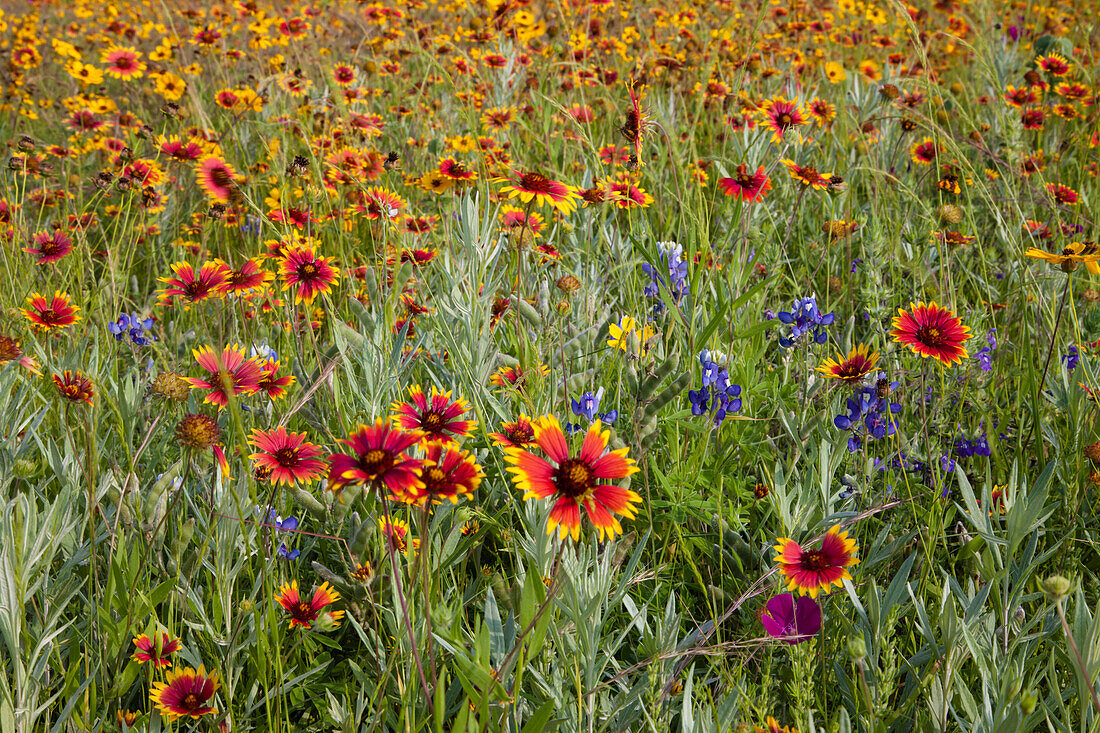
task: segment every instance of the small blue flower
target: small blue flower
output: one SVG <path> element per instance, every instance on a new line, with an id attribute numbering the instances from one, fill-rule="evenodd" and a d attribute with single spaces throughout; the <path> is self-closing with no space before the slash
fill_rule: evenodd
<path id="1" fill-rule="evenodd" d="M 1062 358 L 1062 362 L 1068 372 L 1073 372 L 1080 360 L 1079 351 L 1076 345 L 1071 345 L 1068 349 L 1066 353 Z"/>
<path id="2" fill-rule="evenodd" d="M 580 400 L 571 400 L 571 408 L 574 415 L 586 417 L 590 424 L 595 418 L 604 393 L 604 387 L 599 387 L 595 394 L 590 391 L 583 394 Z"/>
<path id="3" fill-rule="evenodd" d="M 141 318 L 137 313 L 127 314 L 123 312 L 116 321 L 108 324 L 108 331 L 114 335 L 115 339 L 120 341 L 128 335 L 134 345 L 145 346 L 156 340 L 154 335 L 144 333 L 152 328 L 154 322 L 152 318 Z"/>
<path id="4" fill-rule="evenodd" d="M 810 334 L 812 343 L 824 344 L 827 340 L 827 335 L 824 329 L 835 321 L 835 313 L 821 314 L 814 297 L 810 296 L 796 301 L 790 311 L 781 311 L 776 316 L 781 323 L 791 326 L 787 335 L 779 338 L 779 344 L 785 348 L 790 348 L 802 339 L 806 334 Z"/>

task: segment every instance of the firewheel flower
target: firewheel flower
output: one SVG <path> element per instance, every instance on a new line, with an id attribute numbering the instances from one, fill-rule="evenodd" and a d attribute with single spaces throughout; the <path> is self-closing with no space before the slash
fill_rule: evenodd
<path id="1" fill-rule="evenodd" d="M 289 250 L 278 266 L 283 282 L 282 290 L 294 289 L 295 302 L 310 305 L 318 295 L 330 292 L 339 276 L 339 271 L 333 266 L 331 258 L 316 255 L 312 248 L 305 247 Z"/>
<path id="2" fill-rule="evenodd" d="M 269 480 L 274 484 L 284 483 L 289 486 L 298 483 L 311 483 L 325 473 L 326 462 L 319 457 L 323 452 L 320 446 L 306 441 L 307 434 L 289 432 L 282 426 L 278 426 L 275 430 L 265 431 L 254 429 L 248 442 L 259 450 L 248 457 L 258 466 L 270 471 Z"/>
<path id="3" fill-rule="evenodd" d="M 753 203 L 763 199 L 772 188 L 771 182 L 763 166 L 759 166 L 755 172 L 750 172 L 746 164 L 739 164 L 735 176 L 727 178 L 721 178 L 718 183 L 724 194 L 749 203 Z"/>
<path id="4" fill-rule="evenodd" d="M 301 598 L 296 580 L 279 588 L 279 593 L 275 595 L 275 600 L 290 614 L 289 623 L 290 628 L 297 626 L 308 630 L 312 628 L 325 608 L 339 600 L 340 596 L 338 592 L 331 588 L 327 582 L 316 588 L 311 598 L 307 601 Z M 342 610 L 328 612 L 334 626 L 338 625 L 344 614 Z"/>
<path id="5" fill-rule="evenodd" d="M 847 532 L 841 532 L 839 525 L 835 525 L 826 534 L 819 549 L 804 549 L 792 539 L 780 538 L 774 548 L 777 553 L 776 561 L 782 574 L 787 577 L 787 589 L 816 599 L 819 592 L 829 593 L 832 586 L 842 587 L 843 580 L 852 578 L 847 568 L 860 562 L 855 556 L 858 546 L 854 540 L 849 538 Z"/>
<path id="6" fill-rule="evenodd" d="M 952 311 L 942 308 L 934 302 L 921 303 L 911 304 L 909 313 L 899 308 L 898 315 L 893 318 L 893 341 L 907 346 L 915 353 L 923 357 L 932 357 L 948 367 L 968 357 L 968 352 L 962 344 L 971 337 L 969 330 Z"/>
<path id="7" fill-rule="evenodd" d="M 254 393 L 259 390 L 259 382 L 261 375 L 261 368 L 254 359 L 246 359 L 244 350 L 236 345 L 224 347 L 220 355 L 210 347 L 205 346 L 193 351 L 196 362 L 210 374 L 208 378 L 186 378 L 193 389 L 205 389 L 209 390 L 203 401 L 215 405 L 221 410 L 229 404 L 228 392 L 238 396 Z"/>
<path id="8" fill-rule="evenodd" d="M 866 344 L 861 344 L 851 349 L 846 357 L 838 353 L 835 359 L 827 358 L 816 370 L 820 372 L 827 378 L 836 379 L 846 384 L 857 384 L 869 373 L 874 370 L 879 358 L 878 352 L 871 352 Z"/>
<path id="9" fill-rule="evenodd" d="M 365 485 L 373 489 L 386 489 L 393 496 L 401 496 L 417 490 L 422 484 L 420 477 L 423 462 L 408 455 L 406 451 L 419 443 L 422 435 L 408 432 L 378 418 L 372 426 L 361 425 L 347 439 L 338 441 L 352 450 L 348 454 L 340 453 L 330 455 L 329 466 L 328 489 L 339 494 L 347 485 Z"/>
<path id="10" fill-rule="evenodd" d="M 68 327 L 79 321 L 80 317 L 77 313 L 81 308 L 72 305 L 68 294 L 56 290 L 54 296 L 47 300 L 46 296 L 38 293 L 32 293 L 27 299 L 27 308 L 20 309 L 24 316 L 38 332 L 47 332 Z"/>
<path id="11" fill-rule="evenodd" d="M 168 671 L 165 682 L 156 682 L 150 693 L 150 701 L 154 703 L 160 714 L 170 722 L 180 718 L 189 717 L 196 720 L 207 714 L 217 714 L 218 710 L 207 704 L 221 686 L 217 672 L 207 673 L 202 664 L 197 670 L 189 667 L 181 670 Z"/>
<path id="12" fill-rule="evenodd" d="M 538 207 L 548 203 L 567 216 L 575 210 L 580 195 L 576 188 L 550 179 L 539 173 L 528 172 L 523 174 L 516 173 L 511 177 L 496 178 L 494 182 L 511 184 L 501 189 L 501 194 L 506 194 L 508 198 L 518 198 L 525 204 L 534 201 Z"/>
<path id="13" fill-rule="evenodd" d="M 580 508 L 584 508 L 592 524 L 597 528 L 601 541 L 606 537 L 612 538 L 623 531 L 616 514 L 633 520 L 641 497 L 633 491 L 606 482 L 626 478 L 639 470 L 634 460 L 627 457 L 628 448 L 608 451 L 609 431 L 601 431 L 601 423 L 597 420 L 591 425 L 577 454 L 570 455 L 567 439 L 557 418 L 546 414 L 535 423 L 535 443 L 548 456 L 548 460 L 523 448 L 513 447 L 505 449 L 506 460 L 512 465 L 506 470 L 512 473 L 515 485 L 524 492 L 524 498 L 554 499 L 548 522 L 547 535 L 558 528 L 560 539 L 570 534 L 575 541 L 579 539 L 581 522 Z"/>
<path id="14" fill-rule="evenodd" d="M 410 390 L 410 402 L 394 402 L 391 406 L 394 412 L 393 420 L 401 429 L 419 432 L 425 440 L 449 443 L 456 439 L 469 437 L 476 426 L 476 421 L 460 419 L 469 411 L 469 404 L 461 398 L 452 401 L 450 391 L 440 392 L 433 387 L 430 396 L 424 394 L 423 389 L 419 386 L 412 386 Z"/>
<path id="15" fill-rule="evenodd" d="M 426 448 L 419 485 L 411 484 L 409 490 L 397 497 L 401 501 L 411 504 L 423 505 L 428 502 L 439 504 L 446 500 L 456 505 L 460 498 L 470 499 L 485 475 L 470 453 L 453 446 L 448 446 L 437 442 L 429 444 Z"/>
<path id="16" fill-rule="evenodd" d="M 136 649 L 131 658 L 140 663 L 151 662 L 155 668 L 170 667 L 172 663 L 169 656 L 179 650 L 182 646 L 179 638 L 171 638 L 167 632 L 162 632 L 159 642 L 151 639 L 145 634 L 141 634 L 133 639 Z"/>

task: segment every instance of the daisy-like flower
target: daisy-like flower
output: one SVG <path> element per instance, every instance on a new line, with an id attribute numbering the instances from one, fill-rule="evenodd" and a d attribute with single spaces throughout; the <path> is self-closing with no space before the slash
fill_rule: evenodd
<path id="1" fill-rule="evenodd" d="M 106 67 L 106 72 L 117 79 L 128 80 L 134 78 L 140 78 L 146 67 L 144 63 L 140 60 L 141 54 L 131 47 L 112 47 L 102 51 L 100 60 Z"/>
<path id="2" fill-rule="evenodd" d="M 733 177 L 719 179 L 718 183 L 724 194 L 749 203 L 753 203 L 765 197 L 772 187 L 771 181 L 767 175 L 763 166 L 759 166 L 754 173 L 750 172 L 746 164 L 739 164 L 736 173 Z"/>
<path id="3" fill-rule="evenodd" d="M 780 161 L 787 167 L 789 175 L 793 180 L 797 181 L 805 187 L 820 190 L 825 188 L 829 182 L 831 174 L 818 172 L 813 166 L 800 166 L 790 159 L 785 159 Z"/>
<path id="4" fill-rule="evenodd" d="M 83 402 L 91 406 L 94 395 L 94 389 L 90 379 L 80 371 L 65 370 L 61 375 L 53 374 L 52 379 L 61 397 L 73 403 Z"/>
<path id="5" fill-rule="evenodd" d="M 218 710 L 207 704 L 221 686 L 217 672 L 207 673 L 204 666 L 200 665 L 198 669 L 189 668 L 169 671 L 164 682 L 156 682 L 150 693 L 150 700 L 165 719 L 170 722 L 180 718 L 190 717 L 195 720 L 209 714 L 217 714 Z"/>
<path id="6" fill-rule="evenodd" d="M 248 295 L 260 292 L 270 282 L 274 279 L 274 274 L 262 267 L 262 258 L 256 257 L 248 259 L 239 269 L 232 269 L 225 262 L 221 263 L 227 274 L 227 279 L 223 289 L 226 294 L 237 295 Z"/>
<path id="7" fill-rule="evenodd" d="M 159 301 L 162 305 L 171 304 L 177 297 L 184 301 L 185 308 L 196 302 L 222 295 L 228 287 L 231 272 L 222 262 L 215 260 L 205 262 L 197 273 L 190 263 L 182 261 L 171 264 L 171 269 L 176 276 L 157 278 L 167 286 L 158 292 Z"/>
<path id="8" fill-rule="evenodd" d="M 526 415 L 521 413 L 517 420 L 513 422 L 506 422 L 502 424 L 500 433 L 489 433 L 488 437 L 492 439 L 493 445 L 508 448 L 512 447 L 523 448 L 534 445 L 534 438 L 535 430 L 530 418 Z"/>
<path id="9" fill-rule="evenodd" d="M 772 142 L 781 143 L 788 132 L 800 126 L 807 124 L 808 120 L 800 105 L 796 102 L 788 100 L 782 97 L 777 96 L 768 100 L 761 106 L 760 111 L 764 125 L 773 131 Z"/>
<path id="10" fill-rule="evenodd" d="M 1051 264 L 1060 266 L 1066 272 L 1073 272 L 1079 264 L 1083 263 L 1092 275 L 1100 272 L 1100 246 L 1092 242 L 1073 242 L 1069 243 L 1059 254 L 1050 253 L 1033 247 L 1024 252 L 1026 256 L 1043 260 Z"/>
<path id="11" fill-rule="evenodd" d="M 501 366 L 494 374 L 490 375 L 489 382 L 491 385 L 500 387 L 509 386 L 513 386 L 517 387 L 522 386 L 529 377 L 529 373 L 524 370 L 521 366 Z M 536 369 L 537 374 L 544 376 L 549 374 L 549 367 L 541 363 Z"/>
<path id="12" fill-rule="evenodd" d="M 179 650 L 182 645 L 179 638 L 171 638 L 167 632 L 162 632 L 160 640 L 151 640 L 147 634 L 141 634 L 133 639 L 136 650 L 130 658 L 140 663 L 151 662 L 155 668 L 170 667 L 172 663 L 169 656 Z"/>
<path id="13" fill-rule="evenodd" d="M 874 370 L 879 358 L 878 352 L 871 352 L 866 344 L 860 344 L 856 347 L 851 349 L 846 357 L 838 353 L 835 360 L 828 357 L 816 370 L 820 372 L 827 378 L 836 379 L 846 384 L 853 385 L 858 383 L 869 373 Z"/>
<path id="14" fill-rule="evenodd" d="M 340 599 L 339 593 L 330 587 L 327 581 L 315 589 L 311 599 L 307 601 L 301 598 L 296 579 L 281 587 L 279 591 L 275 596 L 275 600 L 290 614 L 289 623 L 289 628 L 300 627 L 307 630 L 311 629 L 324 609 Z M 334 625 L 338 625 L 344 614 L 342 610 L 328 612 Z"/>
<path id="15" fill-rule="evenodd" d="M 217 203 L 228 204 L 231 200 L 239 197 L 240 193 L 237 181 L 237 173 L 229 164 L 217 155 L 209 155 L 201 160 L 197 166 L 196 174 L 199 185 L 210 200 Z"/>
<path id="16" fill-rule="evenodd" d="M 511 231 L 523 231 L 525 235 L 529 235 L 535 238 L 539 238 L 545 228 L 544 218 L 534 211 L 527 215 L 521 208 L 506 205 L 501 207 L 500 219 L 502 228 Z"/>
<path id="17" fill-rule="evenodd" d="M 460 498 L 471 499 L 484 474 L 472 455 L 467 451 L 440 443 L 430 443 L 427 447 L 421 470 L 420 485 L 413 485 L 403 494 L 394 498 L 405 503 L 422 505 L 429 501 L 438 504 L 446 500 L 456 504 Z"/>
<path id="18" fill-rule="evenodd" d="M 649 353 L 650 342 L 657 332 L 648 324 L 639 329 L 633 317 L 623 315 L 618 323 L 609 324 L 609 338 L 607 342 L 608 346 L 639 356 Z"/>
<path id="19" fill-rule="evenodd" d="M 854 540 L 849 538 L 847 532 L 840 532 L 840 525 L 835 525 L 826 534 L 819 549 L 804 549 L 792 539 L 779 538 L 774 548 L 778 554 L 776 560 L 780 571 L 787 579 L 787 589 L 816 599 L 819 592 L 829 593 L 833 585 L 841 588 L 845 579 L 852 579 L 848 569 L 859 562 L 856 553 L 858 546 Z"/>
<path id="20" fill-rule="evenodd" d="M 79 307 L 72 305 L 68 294 L 61 291 L 57 291 L 49 301 L 43 294 L 33 293 L 26 300 L 27 307 L 20 309 L 24 316 L 38 332 L 47 332 L 68 327 L 81 320 L 78 314 Z"/>
<path id="21" fill-rule="evenodd" d="M 334 267 L 330 258 L 316 255 L 311 247 L 302 247 L 289 250 L 279 264 L 279 273 L 283 280 L 282 290 L 294 288 L 295 302 L 310 305 L 319 294 L 330 292 L 339 275 L 339 271 Z"/>
<path id="22" fill-rule="evenodd" d="M 913 145 L 910 150 L 910 158 L 916 163 L 922 165 L 929 165 L 934 163 L 942 149 L 932 138 L 926 137 L 921 141 Z"/>
<path id="23" fill-rule="evenodd" d="M 829 102 L 819 98 L 815 98 L 808 106 L 809 112 L 815 123 L 822 127 L 828 127 L 836 117 L 836 107 Z"/>
<path id="24" fill-rule="evenodd" d="M 518 197 L 524 204 L 534 201 L 537 206 L 549 204 L 566 215 L 570 214 L 575 210 L 580 194 L 576 188 L 550 179 L 540 173 L 530 172 L 522 173 L 514 172 L 511 176 L 494 179 L 494 183 L 510 183 L 499 191 L 510 199 Z"/>
<path id="25" fill-rule="evenodd" d="M 469 182 L 477 179 L 477 172 L 469 169 L 463 164 L 452 158 L 446 158 L 439 162 L 439 173 L 447 178 L 457 182 Z"/>
<path id="26" fill-rule="evenodd" d="M 260 358 L 256 360 L 261 368 L 261 375 L 259 381 L 259 391 L 264 392 L 272 400 L 280 399 L 286 396 L 288 387 L 294 384 L 296 377 L 292 375 L 279 376 L 280 362 L 272 359 Z"/>
<path id="27" fill-rule="evenodd" d="M 237 396 L 251 394 L 259 390 L 259 384 L 261 369 L 255 359 L 246 359 L 244 349 L 235 344 L 231 346 L 225 346 L 220 355 L 209 346 L 204 346 L 192 352 L 198 365 L 208 372 L 210 376 L 206 378 L 186 378 L 192 389 L 204 389 L 209 390 L 203 401 L 215 405 L 221 410 L 229 404 L 228 392 Z"/>
<path id="28" fill-rule="evenodd" d="M 338 441 L 351 449 L 351 454 L 333 453 L 329 458 L 328 489 L 339 494 L 348 485 L 365 485 L 374 489 L 384 489 L 395 497 L 415 491 L 420 481 L 422 461 L 408 455 L 407 451 L 421 441 L 421 434 L 403 431 L 378 418 L 372 426 L 361 425 L 347 439 Z"/>
<path id="29" fill-rule="evenodd" d="M 36 264 L 40 265 L 58 262 L 73 250 L 72 239 L 67 235 L 59 230 L 55 230 L 51 232 L 37 232 L 32 237 L 33 246 L 25 247 L 23 251 L 36 257 Z"/>
<path id="30" fill-rule="evenodd" d="M 969 357 L 963 343 L 970 338 L 969 329 L 952 311 L 940 307 L 934 302 L 927 303 L 920 302 L 916 304 L 911 303 L 909 312 L 899 308 L 898 315 L 893 318 L 893 341 L 907 346 L 915 353 L 923 357 L 932 357 L 948 367 Z"/>
<path id="31" fill-rule="evenodd" d="M 1054 53 L 1044 56 L 1040 56 L 1035 59 L 1035 62 L 1038 67 L 1055 77 L 1062 77 L 1068 75 L 1072 69 L 1072 65 L 1062 56 Z"/>
<path id="32" fill-rule="evenodd" d="M 391 408 L 395 414 L 391 417 L 399 427 L 405 430 L 419 433 L 425 440 L 451 443 L 458 439 L 469 437 L 476 426 L 476 421 L 460 419 L 471 409 L 465 399 L 459 398 L 452 401 L 451 391 L 439 392 L 433 387 L 430 396 L 426 395 L 421 387 L 417 385 L 410 387 L 410 401 L 392 403 Z"/>
<path id="33" fill-rule="evenodd" d="M 592 524 L 597 528 L 601 541 L 606 537 L 611 538 L 623 531 L 617 515 L 633 519 L 641 496 L 632 491 L 606 482 L 626 478 L 639 470 L 634 460 L 627 457 L 629 448 L 608 451 L 609 431 L 602 431 L 599 419 L 592 423 L 576 456 L 570 455 L 567 439 L 556 417 L 547 414 L 535 423 L 535 442 L 549 460 L 520 447 L 505 448 L 505 455 L 516 486 L 524 492 L 524 498 L 554 499 L 548 521 L 547 534 L 552 534 L 556 527 L 562 540 L 568 535 L 579 541 L 581 521 L 580 508 L 584 508 Z"/>
<path id="34" fill-rule="evenodd" d="M 1049 183 L 1046 188 L 1057 204 L 1064 205 L 1075 205 L 1080 202 L 1080 197 L 1078 193 L 1070 188 L 1061 184 L 1053 183 Z"/>
<path id="35" fill-rule="evenodd" d="M 325 473 L 326 463 L 320 457 L 323 452 L 322 447 L 307 441 L 305 433 L 288 433 L 284 426 L 278 426 L 275 430 L 267 431 L 254 429 L 248 442 L 259 450 L 248 457 L 258 466 L 269 471 L 269 480 L 276 485 L 284 483 L 289 486 L 299 483 L 311 483 Z"/>
<path id="36" fill-rule="evenodd" d="M 383 517 L 378 519 L 379 527 L 384 536 L 388 539 L 394 551 L 400 553 L 410 555 L 415 554 L 419 547 L 421 541 L 417 538 L 410 539 L 410 532 L 408 523 L 398 518 L 387 519 Z"/>
<path id="37" fill-rule="evenodd" d="M 4 334 L 0 334 L 0 367 L 10 362 L 15 362 L 35 374 L 39 374 L 39 366 L 35 360 L 23 352 L 20 341 Z"/>
<path id="38" fill-rule="evenodd" d="M 619 208 L 646 208 L 654 202 L 654 198 L 642 188 L 635 183 L 629 174 L 622 173 L 613 180 L 608 182 L 607 191 L 607 199 Z"/>
<path id="39" fill-rule="evenodd" d="M 363 214 L 367 220 L 381 220 L 392 221 L 397 219 L 406 206 L 405 200 L 397 194 L 381 187 L 371 187 L 364 194 L 364 203 L 356 207 L 357 211 Z"/>

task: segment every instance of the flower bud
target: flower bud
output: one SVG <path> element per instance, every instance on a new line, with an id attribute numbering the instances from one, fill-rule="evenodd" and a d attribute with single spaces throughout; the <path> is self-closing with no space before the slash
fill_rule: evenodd
<path id="1" fill-rule="evenodd" d="M 848 638 L 848 650 L 851 658 L 854 662 L 859 663 L 866 657 L 867 651 L 865 640 L 861 634 L 854 634 Z"/>
<path id="2" fill-rule="evenodd" d="M 1052 602 L 1059 602 L 1067 597 L 1072 587 L 1072 581 L 1065 577 L 1060 575 L 1055 575 L 1047 578 L 1040 582 L 1043 591 Z"/>

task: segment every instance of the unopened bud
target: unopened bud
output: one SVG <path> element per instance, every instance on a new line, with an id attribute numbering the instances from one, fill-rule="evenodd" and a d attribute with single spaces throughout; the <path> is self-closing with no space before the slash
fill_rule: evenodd
<path id="1" fill-rule="evenodd" d="M 1060 575 L 1053 575 L 1040 582 L 1043 591 L 1048 597 L 1052 601 L 1057 603 L 1067 597 L 1072 587 L 1072 581 L 1065 577 Z"/>

